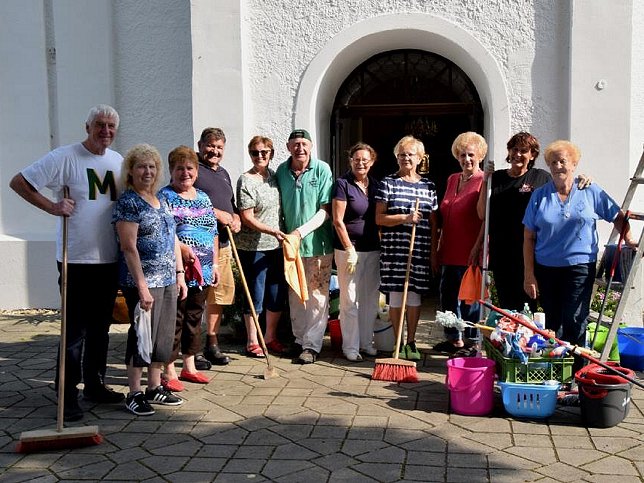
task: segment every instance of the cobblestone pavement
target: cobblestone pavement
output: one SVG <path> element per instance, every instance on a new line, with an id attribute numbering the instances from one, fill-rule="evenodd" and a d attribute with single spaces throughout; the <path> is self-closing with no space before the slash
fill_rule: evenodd
<path id="1" fill-rule="evenodd" d="M 440 337 L 440 331 L 427 320 L 422 320 L 419 334 L 424 357 L 418 368 L 420 384 L 400 384 L 370 380 L 374 359 L 352 364 L 331 349 L 328 337 L 318 363 L 301 367 L 285 358 L 272 358 L 281 377 L 263 380 L 264 361 L 242 356 L 240 346 L 228 346 L 234 359 L 229 366 L 206 372 L 212 379 L 206 386 L 186 383 L 185 404 L 178 408 L 157 407 L 156 415 L 136 418 L 121 405 L 98 405 L 80 401 L 87 414 L 81 422 L 72 425 L 97 424 L 106 440 L 99 446 L 22 455 L 13 451 L 21 432 L 41 428 L 55 428 L 55 395 L 52 385 L 59 329 L 57 313 L 35 316 L 0 316 L 0 481 L 176 481 L 184 483 L 195 481 L 352 481 L 448 481 L 452 482 L 557 481 L 604 481 L 615 476 L 622 483 L 642 481 L 644 474 L 644 391 L 634 388 L 628 417 L 619 425 L 608 429 L 586 429 L 581 423 L 579 407 L 560 407 L 548 421 L 515 420 L 507 415 L 497 395 L 495 411 L 488 417 L 468 417 L 449 413 L 445 384 L 445 357 L 429 351 L 430 342 Z M 127 392 L 123 358 L 127 326 L 115 325 L 112 329 L 108 382 L 117 390 Z"/>

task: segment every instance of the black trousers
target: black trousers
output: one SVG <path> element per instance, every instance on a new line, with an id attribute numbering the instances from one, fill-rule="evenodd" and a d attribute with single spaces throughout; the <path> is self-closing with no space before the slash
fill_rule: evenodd
<path id="1" fill-rule="evenodd" d="M 103 384 L 106 372 L 108 347 L 109 347 L 109 330 L 112 319 L 112 313 L 117 291 L 118 263 L 108 264 L 68 264 L 67 269 L 66 342 L 65 377 L 65 393 L 70 397 L 77 397 L 78 392 L 77 385 L 83 380 L 86 389 L 91 390 Z M 62 290 L 62 264 L 58 261 L 59 285 Z M 56 378 L 56 387 L 58 384 L 59 368 L 57 363 Z"/>

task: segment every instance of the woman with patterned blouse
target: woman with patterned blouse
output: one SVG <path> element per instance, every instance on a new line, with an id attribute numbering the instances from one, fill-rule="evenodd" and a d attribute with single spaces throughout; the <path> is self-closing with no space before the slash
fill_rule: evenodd
<path id="1" fill-rule="evenodd" d="M 193 186 L 198 176 L 198 157 L 194 150 L 185 146 L 179 146 L 170 152 L 168 157 L 171 179 L 170 184 L 160 190 L 159 195 L 164 197 L 169 205 L 177 226 L 177 233 L 186 274 L 185 278 L 188 289 L 188 296 L 177 303 L 175 335 L 172 354 L 167 364 L 163 384 L 167 389 L 177 392 L 185 389 L 181 381 L 203 384 L 209 382 L 209 378 L 196 370 L 195 363 L 195 355 L 199 352 L 201 345 L 201 320 L 205 308 L 206 296 L 205 287 L 217 285 L 219 277 L 218 269 L 212 260 L 218 260 L 218 240 L 217 221 L 213 206 L 207 194 Z M 178 356 L 180 350 L 184 364 L 178 377 L 174 363 Z"/>
<path id="2" fill-rule="evenodd" d="M 253 166 L 238 179 L 237 188 L 237 204 L 242 224 L 241 230 L 235 237 L 236 245 L 254 306 L 255 312 L 259 315 L 266 307 L 266 331 L 265 340 L 269 351 L 282 354 L 286 350 L 277 337 L 277 328 L 288 292 L 284 278 L 283 257 L 280 244 L 283 238 L 280 196 L 274 172 L 268 167 L 274 153 L 272 140 L 262 136 L 253 136 L 248 145 L 248 150 Z M 244 312 L 247 335 L 246 354 L 251 357 L 265 357 L 258 343 L 257 331 L 250 315 L 250 307 L 246 302 Z"/>
<path id="3" fill-rule="evenodd" d="M 119 280 L 128 308 L 131 324 L 128 334 L 125 359 L 128 377 L 129 393 L 126 399 L 126 408 L 136 415 L 152 415 L 155 411 L 150 404 L 178 406 L 184 401 L 160 385 L 163 364 L 169 360 L 172 350 L 176 312 L 177 297 L 185 298 L 187 291 L 178 239 L 175 233 L 176 225 L 168 204 L 164 199 L 157 196 L 157 190 L 161 177 L 161 158 L 156 148 L 146 144 L 139 144 L 130 149 L 123 160 L 122 177 L 126 190 L 118 199 L 113 210 L 113 218 L 121 251 L 119 256 L 120 272 Z M 142 311 L 150 312 L 150 341 L 139 344 L 136 325 L 138 317 L 133 316 L 138 304 Z M 148 367 L 147 389 L 143 393 L 141 381 L 144 367 Z M 151 354 L 141 354 L 141 348 L 151 343 Z"/>

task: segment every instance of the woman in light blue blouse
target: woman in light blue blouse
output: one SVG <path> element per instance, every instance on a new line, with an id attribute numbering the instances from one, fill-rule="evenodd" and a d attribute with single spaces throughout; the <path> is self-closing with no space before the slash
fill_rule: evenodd
<path id="1" fill-rule="evenodd" d="M 185 298 L 187 290 L 178 240 L 175 233 L 175 222 L 167 202 L 157 197 L 156 193 L 161 177 L 161 159 L 157 149 L 144 143 L 133 147 L 125 156 L 122 170 L 123 184 L 127 189 L 116 202 L 113 211 L 113 218 L 121 251 L 119 259 L 120 267 L 119 282 L 125 298 L 132 323 L 128 332 L 125 360 L 130 391 L 126 399 L 126 408 L 136 415 L 151 415 L 155 412 L 151 404 L 175 406 L 182 404 L 183 400 L 161 386 L 161 373 L 163 364 L 169 360 L 174 336 L 177 296 Z M 149 364 L 140 352 L 134 313 L 138 303 L 142 311 L 150 312 L 151 326 L 150 342 L 152 349 Z M 144 367 L 148 367 L 147 389 L 143 392 L 141 383 Z"/>
<path id="2" fill-rule="evenodd" d="M 524 290 L 531 299 L 539 298 L 546 315 L 546 327 L 556 332 L 558 337 L 574 345 L 584 343 L 588 315 L 598 249 L 597 219 L 603 219 L 613 223 L 617 230 L 621 230 L 624 220 L 624 214 L 617 203 L 597 185 L 593 184 L 582 190 L 578 188 L 574 174 L 581 156 L 579 148 L 569 141 L 558 140 L 552 143 L 545 149 L 544 157 L 554 179 L 533 192 L 523 218 L 524 230 Z M 637 242 L 633 238 L 627 225 L 624 240 L 630 246 L 636 246 Z"/>

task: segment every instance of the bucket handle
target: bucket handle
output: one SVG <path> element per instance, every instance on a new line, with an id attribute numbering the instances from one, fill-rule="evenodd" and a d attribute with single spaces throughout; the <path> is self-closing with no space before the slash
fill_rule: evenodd
<path id="1" fill-rule="evenodd" d="M 597 392 L 595 392 L 591 391 L 589 387 L 585 385 L 580 385 L 580 389 L 584 395 L 584 396 L 589 398 L 592 399 L 601 399 L 605 398 L 608 393 L 608 390 L 602 389 L 597 390 Z"/>

